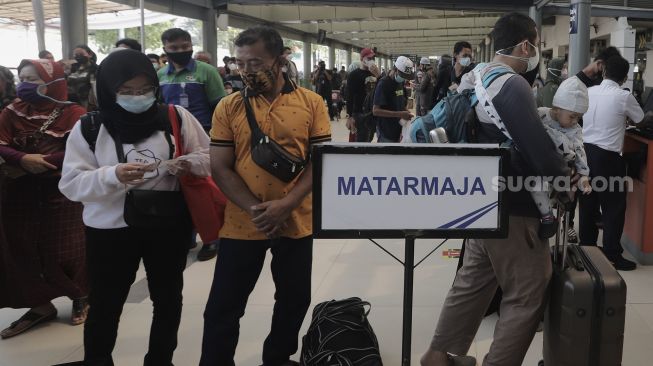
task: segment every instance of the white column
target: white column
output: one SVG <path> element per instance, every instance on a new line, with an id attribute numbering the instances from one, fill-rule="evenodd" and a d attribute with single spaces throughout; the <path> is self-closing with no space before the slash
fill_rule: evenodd
<path id="1" fill-rule="evenodd" d="M 653 66 L 647 67 L 647 69 L 644 73 L 644 86 L 646 87 L 653 88 Z M 647 60 L 653 60 L 653 49 L 649 51 L 647 51 Z M 652 61 L 651 65 L 653 65 L 653 61 Z"/>
<path id="2" fill-rule="evenodd" d="M 348 69 L 349 67 L 352 63 L 353 62 L 352 57 L 352 50 L 351 46 L 349 46 L 345 49 L 346 53 L 346 68 Z"/>
<path id="3" fill-rule="evenodd" d="M 335 66 L 336 65 L 335 60 L 336 50 L 334 44 L 331 42 L 330 42 L 328 48 L 329 46 L 329 51 L 328 55 L 329 59 L 328 67 L 329 69 L 333 69 Z"/>
<path id="4" fill-rule="evenodd" d="M 86 0 L 68 0 L 64 1 L 60 1 L 59 6 L 61 21 L 62 51 L 63 58 L 67 58 L 72 57 L 72 52 L 75 46 L 81 44 L 87 44 L 88 35 L 87 24 L 87 5 Z"/>
<path id="5" fill-rule="evenodd" d="M 304 87 L 310 87 L 310 75 L 313 70 L 311 56 L 312 55 L 311 48 L 311 37 L 305 36 L 303 40 L 303 50 L 304 72 Z"/>
<path id="6" fill-rule="evenodd" d="M 610 45 L 616 47 L 624 58 L 629 62 L 630 66 L 628 76 L 628 80 L 622 87 L 629 88 L 632 92 L 633 88 L 634 70 L 636 59 L 635 61 L 636 45 L 636 31 L 628 25 L 625 18 L 619 18 L 619 24 L 623 23 L 625 28 L 611 33 Z"/>

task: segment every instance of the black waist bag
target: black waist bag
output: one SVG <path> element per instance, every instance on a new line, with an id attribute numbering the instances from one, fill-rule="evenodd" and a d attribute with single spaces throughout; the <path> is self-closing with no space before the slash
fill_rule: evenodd
<path id="1" fill-rule="evenodd" d="M 311 323 L 306 335 L 302 339 L 302 347 L 300 364 L 304 366 L 382 366 L 382 362 L 377 339 L 367 317 L 370 310 L 370 304 L 356 297 L 337 301 L 333 300 L 320 303 L 314 307 Z"/>
<path id="2" fill-rule="evenodd" d="M 245 89 L 240 92 L 245 106 L 248 123 L 251 131 L 251 153 L 253 161 L 260 167 L 277 178 L 285 182 L 291 182 L 303 171 L 308 161 L 291 154 L 275 141 L 271 138 L 263 133 L 257 123 L 247 96 L 245 94 Z"/>
<path id="3" fill-rule="evenodd" d="M 185 225 L 190 225 L 191 221 L 189 212 L 185 200 L 181 191 L 170 191 L 138 190 L 134 189 L 127 192 L 125 200 L 123 216 L 128 226 L 138 228 L 164 228 L 177 227 Z"/>
<path id="4" fill-rule="evenodd" d="M 182 192 L 180 191 L 168 191 L 152 190 L 132 189 L 126 192 L 123 213 L 123 217 L 126 223 L 129 227 L 150 229 L 178 227 L 183 226 L 192 225 L 192 219 Z M 120 137 L 117 135 L 113 137 L 115 145 L 118 161 L 122 163 L 126 162 L 125 155 Z M 169 158 L 173 159 L 174 149 L 170 135 L 167 131 L 164 135 L 169 145 Z M 95 145 L 88 144 L 94 152 Z"/>

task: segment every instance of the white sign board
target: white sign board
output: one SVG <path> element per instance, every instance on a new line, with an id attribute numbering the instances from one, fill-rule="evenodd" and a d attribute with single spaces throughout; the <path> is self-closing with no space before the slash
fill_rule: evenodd
<path id="1" fill-rule="evenodd" d="M 475 231 L 499 232 L 501 228 L 500 201 L 501 195 L 496 188 L 497 178 L 501 176 L 502 150 L 493 145 L 462 145 L 458 144 L 444 145 L 351 144 L 345 145 L 327 144 L 316 148 L 314 156 L 319 161 L 314 167 L 314 210 L 317 237 L 320 233 L 373 232 L 380 233 L 381 237 L 396 237 L 405 232 L 432 232 L 428 236 L 466 236 L 464 232 Z M 447 234 L 456 231 L 458 235 Z"/>

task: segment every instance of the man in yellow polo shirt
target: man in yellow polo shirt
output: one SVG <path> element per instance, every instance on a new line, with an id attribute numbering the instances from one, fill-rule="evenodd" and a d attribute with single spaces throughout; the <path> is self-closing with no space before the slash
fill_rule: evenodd
<path id="1" fill-rule="evenodd" d="M 227 207 L 212 287 L 204 316 L 204 333 L 200 366 L 234 365 L 233 359 L 239 336 L 239 320 L 244 314 L 248 297 L 257 282 L 268 248 L 273 255 L 271 267 L 276 289 L 274 311 L 271 330 L 263 346 L 263 366 L 299 365 L 288 358 L 297 351 L 299 330 L 310 304 L 312 256 L 312 206 L 311 202 L 312 180 L 311 162 L 293 181 L 287 182 L 270 173 L 252 159 L 251 142 L 252 131 L 247 120 L 244 97 L 248 100 L 260 130 L 294 157 L 308 160 L 311 144 L 331 140 L 329 116 L 322 98 L 313 92 L 297 86 L 281 69 L 287 64 L 283 57 L 283 42 L 277 31 L 268 27 L 255 27 L 243 31 L 235 40 L 237 65 L 246 86 L 243 94 L 235 93 L 223 99 L 214 113 L 211 134 L 211 163 L 214 178 L 229 200 Z"/>

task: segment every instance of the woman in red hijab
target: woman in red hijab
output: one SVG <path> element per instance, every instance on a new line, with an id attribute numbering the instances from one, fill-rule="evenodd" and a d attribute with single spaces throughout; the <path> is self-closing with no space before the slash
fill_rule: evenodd
<path id="1" fill-rule="evenodd" d="M 38 324 L 56 318 L 57 310 L 50 300 L 62 296 L 67 296 L 73 300 L 72 324 L 76 325 L 85 322 L 87 309 L 86 298 L 88 291 L 81 204 L 69 201 L 59 191 L 57 186 L 60 179 L 67 135 L 86 110 L 80 106 L 67 102 L 67 84 L 64 77 L 64 70 L 60 65 L 48 60 L 23 60 L 18 68 L 20 82 L 17 87 L 17 99 L 0 113 L 0 158 L 4 159 L 0 204 L 5 240 L 0 240 L 0 282 L 4 283 L 0 288 L 0 307 L 31 308 L 28 312 L 0 333 L 0 337 L 7 338 L 17 335 Z"/>

